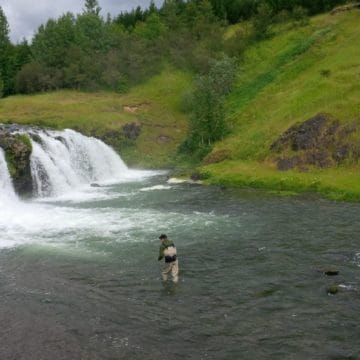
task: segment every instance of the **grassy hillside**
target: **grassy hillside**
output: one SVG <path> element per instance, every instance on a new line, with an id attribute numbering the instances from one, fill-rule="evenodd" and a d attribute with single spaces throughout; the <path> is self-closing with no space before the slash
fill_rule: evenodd
<path id="1" fill-rule="evenodd" d="M 319 113 L 327 113 L 338 119 L 341 125 L 349 124 L 360 125 L 360 10 L 353 10 L 349 12 L 340 12 L 335 15 L 325 14 L 311 19 L 308 25 L 291 29 L 277 28 L 273 37 L 249 49 L 245 55 L 236 89 L 228 102 L 228 117 L 232 124 L 232 135 L 216 146 L 210 158 L 224 160 L 219 163 L 205 166 L 201 169 L 209 178 L 209 182 L 251 186 L 280 190 L 300 191 L 315 190 L 334 198 L 360 199 L 360 166 L 354 162 L 340 168 L 324 169 L 309 169 L 304 173 L 298 171 L 284 172 L 277 171 L 271 145 L 290 127 L 299 122 L 303 122 Z M 360 130 L 353 134 L 354 140 L 360 142 Z"/>
<path id="2" fill-rule="evenodd" d="M 231 125 L 231 135 L 218 144 L 200 168 L 210 183 L 234 186 L 248 186 L 284 192 L 315 191 L 333 199 L 360 200 L 360 165 L 358 161 L 350 161 L 340 166 L 325 167 L 321 169 L 311 166 L 303 170 L 278 171 L 275 154 L 270 146 L 288 129 L 295 124 L 302 123 L 320 113 L 330 114 L 333 119 L 338 119 L 340 127 L 352 126 L 351 141 L 360 145 L 360 10 L 355 10 L 322 15 L 311 19 L 308 24 L 301 26 L 286 24 L 277 26 L 269 39 L 257 43 L 247 50 L 242 61 L 235 90 L 227 101 L 227 117 Z M 153 167 L 173 166 L 176 148 L 186 135 L 188 118 L 180 110 L 181 98 L 191 84 L 191 75 L 169 69 L 144 84 L 134 88 L 126 95 L 110 93 L 84 93 L 72 91 L 64 91 L 28 96 L 16 96 L 0 100 L 0 122 L 38 125 L 60 129 L 69 127 L 104 139 L 115 147 L 130 165 Z M 134 124 L 142 129 L 140 135 L 136 140 L 124 139 L 122 127 L 126 124 Z M 228 37 L 236 33 L 236 26 L 229 28 Z"/>
<path id="3" fill-rule="evenodd" d="M 188 122 L 179 109 L 179 104 L 182 94 L 190 84 L 190 77 L 183 73 L 168 69 L 141 86 L 135 87 L 127 94 L 123 95 L 105 92 L 97 93 L 88 93 L 72 91 L 60 91 L 29 96 L 14 96 L 0 100 L 0 123 L 7 123 L 28 124 L 59 129 L 70 128 L 77 129 L 83 133 L 107 139 L 122 155 L 128 163 L 151 167 L 170 165 L 178 144 L 185 136 Z M 141 127 L 140 136 L 134 141 L 119 141 L 119 136 L 123 125 L 135 123 Z"/>

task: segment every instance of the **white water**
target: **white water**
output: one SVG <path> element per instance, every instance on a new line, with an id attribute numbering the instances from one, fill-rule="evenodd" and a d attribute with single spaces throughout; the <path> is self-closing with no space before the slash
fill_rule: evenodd
<path id="1" fill-rule="evenodd" d="M 17 197 L 14 191 L 10 175 L 8 169 L 3 150 L 0 147 L 0 208 L 2 208 L 17 201 Z"/>
<path id="2" fill-rule="evenodd" d="M 63 131 L 36 131 L 36 135 L 42 140 L 32 141 L 33 150 L 31 160 L 31 168 L 34 186 L 34 199 L 27 201 L 21 201 L 14 190 L 2 149 L 0 147 L 0 248 L 6 248 L 29 243 L 66 243 L 76 241 L 80 238 L 115 234 L 139 223 L 139 214 L 129 214 L 112 209 L 97 207 L 99 202 L 121 197 L 118 191 L 114 192 L 109 185 L 143 180 L 147 177 L 158 174 L 158 172 L 129 170 L 115 151 L 98 139 L 86 137 L 72 130 Z M 81 208 L 78 204 L 89 201 L 93 202 L 91 207 Z M 107 186 L 97 187 L 90 187 L 91 182 Z M 34 129 L 28 132 L 35 133 Z"/>
<path id="3" fill-rule="evenodd" d="M 31 160 L 31 170 L 37 195 L 42 197 L 47 196 L 60 196 L 94 182 L 116 182 L 127 177 L 130 171 L 115 151 L 101 141 L 97 139 L 84 136 L 72 130 L 66 130 L 62 132 L 40 132 L 36 134 L 41 138 L 41 143 L 32 140 L 33 150 Z"/>

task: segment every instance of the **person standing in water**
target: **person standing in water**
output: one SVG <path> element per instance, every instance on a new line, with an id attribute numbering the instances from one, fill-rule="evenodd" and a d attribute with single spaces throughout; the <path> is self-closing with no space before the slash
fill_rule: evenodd
<path id="1" fill-rule="evenodd" d="M 172 240 L 168 239 L 167 235 L 161 234 L 159 238 L 161 242 L 159 253 L 158 262 L 165 258 L 165 263 L 162 269 L 161 273 L 163 281 L 167 281 L 168 275 L 171 273 L 173 283 L 178 283 L 178 277 L 179 269 L 177 255 L 177 251 L 175 245 Z"/>

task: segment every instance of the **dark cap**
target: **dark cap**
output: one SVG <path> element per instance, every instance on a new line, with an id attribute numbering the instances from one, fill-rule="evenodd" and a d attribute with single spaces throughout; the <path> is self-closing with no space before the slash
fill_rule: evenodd
<path id="1" fill-rule="evenodd" d="M 161 239 L 167 239 L 167 235 L 166 234 L 161 234 L 159 237 L 159 239 L 163 240 Z"/>

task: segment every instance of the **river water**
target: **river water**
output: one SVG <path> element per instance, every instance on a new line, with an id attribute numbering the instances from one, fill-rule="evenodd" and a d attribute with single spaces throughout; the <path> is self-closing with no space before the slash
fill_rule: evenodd
<path id="1" fill-rule="evenodd" d="M 185 184 L 168 184 L 164 173 L 136 173 L 119 183 L 86 188 L 66 196 L 33 200 L 16 204 L 1 213 L 0 226 L 0 360 L 82 359 L 360 359 L 360 205 L 336 203 L 314 198 L 277 198 L 261 192 L 228 190 Z M 159 233 L 166 233 L 177 244 L 180 269 L 179 285 L 161 284 L 158 259 Z M 338 276 L 325 276 L 322 270 L 332 266 L 340 272 Z M 336 284 L 340 292 L 330 296 L 326 288 Z"/>

